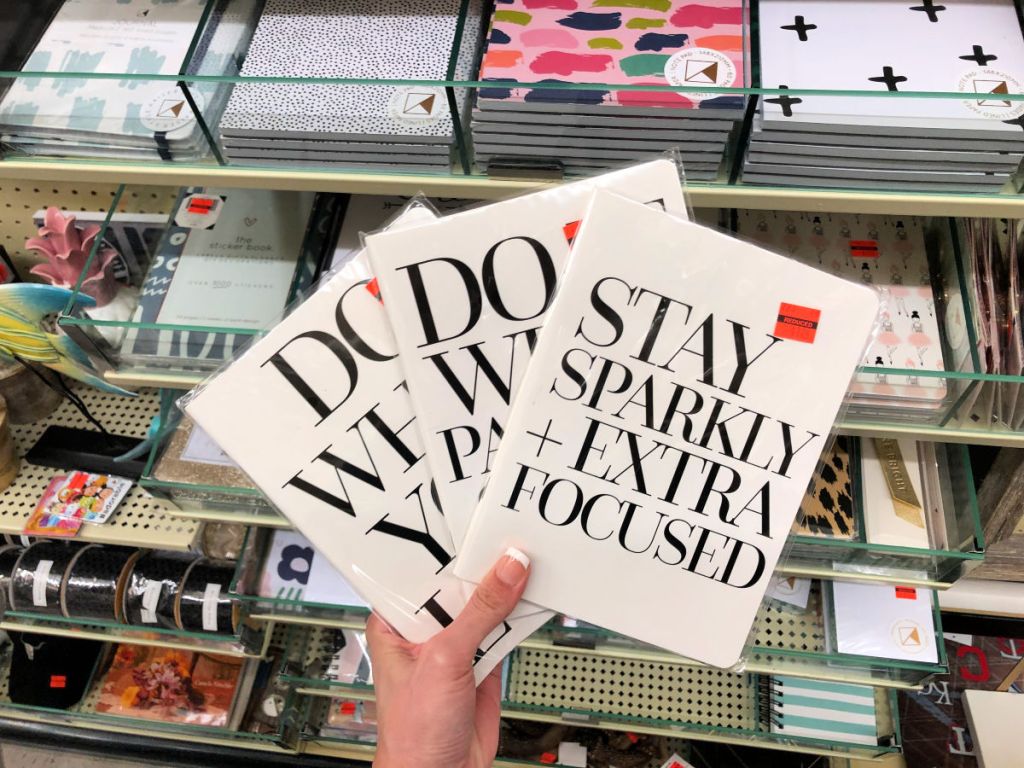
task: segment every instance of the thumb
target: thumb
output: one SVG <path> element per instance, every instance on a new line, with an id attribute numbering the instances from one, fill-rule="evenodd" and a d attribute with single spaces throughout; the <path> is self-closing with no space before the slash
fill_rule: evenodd
<path id="1" fill-rule="evenodd" d="M 527 555 L 511 546 L 478 585 L 461 613 L 438 637 L 443 643 L 449 644 L 454 652 L 471 659 L 490 633 L 498 627 L 510 614 L 522 596 L 528 577 L 530 561 Z"/>

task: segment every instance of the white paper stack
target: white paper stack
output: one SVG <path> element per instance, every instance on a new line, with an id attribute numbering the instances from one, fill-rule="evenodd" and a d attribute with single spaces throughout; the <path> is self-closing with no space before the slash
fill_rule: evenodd
<path id="1" fill-rule="evenodd" d="M 809 0 L 765 0 L 760 5 L 761 82 L 765 88 L 878 91 L 885 96 L 818 95 L 766 96 L 760 99 L 744 169 L 743 182 L 800 186 L 899 189 L 930 191 L 995 191 L 1006 183 L 1024 155 L 1024 102 L 1004 98 L 1024 91 L 1024 41 L 1013 0 L 969 0 L 941 5 L 928 1 L 917 6 L 896 0 L 850 0 L 838 3 Z M 963 94 L 965 98 L 898 95 L 906 91 Z"/>
<path id="2" fill-rule="evenodd" d="M 649 158 L 670 149 L 679 149 L 689 180 L 715 179 L 737 120 L 743 116 L 747 96 L 716 92 L 683 92 L 628 90 L 637 85 L 741 87 L 748 83 L 746 40 L 743 33 L 744 8 L 740 0 L 710 0 L 698 6 L 684 2 L 597 4 L 593 10 L 571 12 L 572 4 L 511 0 L 496 5 L 478 79 L 494 83 L 479 90 L 472 121 L 475 160 L 481 169 L 533 160 L 560 163 L 567 175 L 589 175 L 600 169 Z"/>
<path id="3" fill-rule="evenodd" d="M 448 171 L 456 130 L 447 93 L 443 87 L 378 84 L 286 83 L 240 83 L 232 94 L 218 132 L 227 158 L 238 163 L 331 166 Z M 250 77 L 443 80 L 450 75 L 466 80 L 472 73 L 470 65 L 480 38 L 480 13 L 475 0 L 460 24 L 460 0 L 424 0 L 411 11 L 380 0 L 271 0 L 265 5 L 241 72 Z M 465 89 L 455 92 L 457 101 L 466 99 Z"/>
<path id="4" fill-rule="evenodd" d="M 243 37 L 246 13 L 252 3 L 234 3 L 229 14 L 216 9 L 200 31 L 206 0 L 170 0 L 156 4 L 147 0 L 66 0 L 22 68 L 26 72 L 105 73 L 136 75 L 137 79 L 37 78 L 17 78 L 0 102 L 0 140 L 17 153 L 35 156 L 80 156 L 100 158 L 190 160 L 203 156 L 209 150 L 196 116 L 180 87 L 174 81 L 145 79 L 145 75 L 178 75 L 186 65 L 190 73 L 224 74 Z M 190 84 L 189 90 L 204 119 L 210 120 L 217 114 L 225 89 L 217 83 Z M 198 45 L 189 57 L 194 39 Z"/>

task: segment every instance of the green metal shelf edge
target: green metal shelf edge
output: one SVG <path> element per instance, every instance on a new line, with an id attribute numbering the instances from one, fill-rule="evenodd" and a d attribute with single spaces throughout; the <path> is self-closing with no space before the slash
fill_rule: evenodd
<path id="1" fill-rule="evenodd" d="M 499 180 L 478 176 L 364 173 L 164 163 L 135 163 L 7 159 L 0 162 L 0 178 L 47 181 L 125 183 L 173 186 L 200 185 L 367 194 L 412 194 L 421 192 L 427 195 L 487 199 L 503 197 L 541 188 L 549 183 L 525 180 Z M 692 206 L 700 208 L 733 208 L 875 214 L 962 216 L 1019 218 L 1024 215 L 1024 195 L 885 192 L 858 190 L 803 189 L 736 185 L 691 183 L 687 188 Z"/>

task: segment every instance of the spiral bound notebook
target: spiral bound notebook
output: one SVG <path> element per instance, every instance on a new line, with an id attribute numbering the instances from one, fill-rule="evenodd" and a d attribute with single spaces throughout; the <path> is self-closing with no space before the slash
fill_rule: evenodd
<path id="1" fill-rule="evenodd" d="M 760 677 L 758 681 L 760 701 L 760 721 L 775 734 L 874 746 L 881 742 L 877 730 L 874 688 L 868 686 L 854 685 L 777 675 Z"/>

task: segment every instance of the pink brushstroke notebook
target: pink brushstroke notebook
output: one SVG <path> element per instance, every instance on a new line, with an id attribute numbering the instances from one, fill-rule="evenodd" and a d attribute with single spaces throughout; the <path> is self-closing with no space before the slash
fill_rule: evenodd
<path id="1" fill-rule="evenodd" d="M 746 4 L 741 0 L 706 0 L 698 4 L 679 0 L 501 0 L 496 5 L 479 79 L 498 82 L 630 85 L 655 85 L 743 87 L 749 82 L 747 63 Z M 741 109 L 746 97 L 712 92 L 626 91 L 600 89 L 488 87 L 480 89 L 479 108 L 484 109 L 503 101 L 539 106 L 561 104 L 720 109 Z"/>

